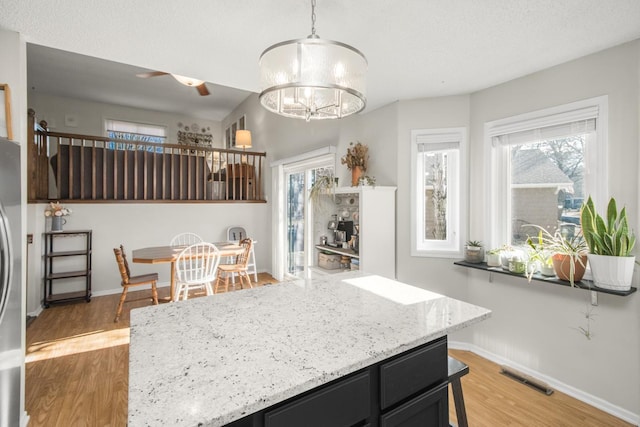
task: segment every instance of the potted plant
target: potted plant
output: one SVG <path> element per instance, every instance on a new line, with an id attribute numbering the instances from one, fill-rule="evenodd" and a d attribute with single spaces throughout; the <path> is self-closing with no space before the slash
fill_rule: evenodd
<path id="1" fill-rule="evenodd" d="M 500 267 L 501 265 L 501 248 L 494 248 L 487 252 L 487 263 L 488 267 Z"/>
<path id="2" fill-rule="evenodd" d="M 635 234 L 629 229 L 625 207 L 618 213 L 615 199 L 611 198 L 607 206 L 606 220 L 596 212 L 593 201 L 590 196 L 586 202 L 581 207 L 580 218 L 583 233 L 589 249 L 588 255 L 595 285 L 602 288 L 624 291 L 630 290 L 635 260 L 635 256 L 631 254 L 635 244 Z"/>
<path id="3" fill-rule="evenodd" d="M 481 241 L 470 240 L 466 242 L 464 254 L 464 258 L 466 262 L 473 263 L 482 263 L 484 260 L 484 251 Z"/>
<path id="4" fill-rule="evenodd" d="M 317 203 L 321 195 L 325 194 L 329 194 L 334 195 L 334 190 L 337 185 L 337 181 L 332 174 L 317 176 L 310 190 L 309 198 L 314 204 Z"/>
<path id="5" fill-rule="evenodd" d="M 529 224 L 528 226 L 536 227 L 539 231 L 540 244 L 544 246 L 552 254 L 552 260 L 555 272 L 560 280 L 569 281 L 572 286 L 583 278 L 587 263 L 587 256 L 588 248 L 582 233 L 564 233 L 560 227 L 552 234 L 544 228 L 537 225 Z"/>
<path id="6" fill-rule="evenodd" d="M 61 217 L 69 215 L 72 213 L 71 209 L 67 208 L 63 206 L 58 202 L 50 202 L 46 207 L 44 213 L 45 217 L 52 217 L 51 227 L 51 231 L 56 232 L 63 231 L 63 225 L 66 224 L 66 220 Z"/>
<path id="7" fill-rule="evenodd" d="M 345 164 L 352 173 L 352 186 L 358 186 L 360 178 L 367 169 L 369 157 L 368 152 L 368 146 L 358 142 L 355 144 L 351 142 L 346 155 L 341 158 L 341 164 Z"/>
<path id="8" fill-rule="evenodd" d="M 527 277 L 530 282 L 535 272 L 538 271 L 544 276 L 555 276 L 555 271 L 553 265 L 553 254 L 549 249 L 545 247 L 542 234 L 542 231 L 539 231 L 536 241 L 529 236 L 527 239 L 527 243 L 529 246 L 529 267 L 527 269 Z"/>

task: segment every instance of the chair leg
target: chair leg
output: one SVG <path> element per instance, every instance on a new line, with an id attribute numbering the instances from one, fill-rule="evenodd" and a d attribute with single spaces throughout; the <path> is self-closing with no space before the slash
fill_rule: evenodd
<path id="1" fill-rule="evenodd" d="M 247 279 L 246 280 L 249 286 L 249 288 L 253 288 L 251 281 L 251 279 L 247 273 L 248 272 L 244 272 L 240 273 L 241 278 Z"/>
<path id="2" fill-rule="evenodd" d="M 120 299 L 117 309 L 115 319 L 114 317 L 114 322 L 118 322 L 121 314 L 124 302 L 125 301 L 128 288 L 127 286 L 123 286 L 123 290 Z"/>
<path id="3" fill-rule="evenodd" d="M 258 283 L 257 268 L 255 259 L 255 255 L 253 246 L 252 246 L 250 254 L 250 262 L 253 267 L 253 271 L 254 281 Z"/>
<path id="4" fill-rule="evenodd" d="M 229 279 L 229 275 L 227 274 L 225 274 L 225 292 L 228 292 Z"/>
<path id="5" fill-rule="evenodd" d="M 454 400 L 457 419 L 458 423 L 458 427 L 468 427 L 468 423 L 466 413 L 460 378 L 456 378 L 451 381 L 452 389 Z"/>
<path id="6" fill-rule="evenodd" d="M 205 285 L 205 287 L 206 295 L 209 296 L 213 295 L 212 283 L 211 282 L 207 282 Z"/>
<path id="7" fill-rule="evenodd" d="M 152 291 L 152 296 L 154 305 L 158 305 L 158 297 L 156 283 L 155 281 L 151 283 Z"/>

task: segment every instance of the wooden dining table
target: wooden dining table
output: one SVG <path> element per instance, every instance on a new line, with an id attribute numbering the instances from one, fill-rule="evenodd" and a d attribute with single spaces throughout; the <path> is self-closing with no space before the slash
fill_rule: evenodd
<path id="1" fill-rule="evenodd" d="M 150 264 L 154 264 L 171 263 L 170 289 L 170 301 L 173 297 L 175 288 L 175 278 L 176 274 L 175 267 L 176 261 L 179 255 L 186 246 L 159 246 L 155 247 L 148 247 L 132 250 L 132 262 Z M 239 255 L 243 252 L 244 248 L 233 242 L 214 242 L 213 244 L 218 248 L 221 257 L 230 257 Z"/>

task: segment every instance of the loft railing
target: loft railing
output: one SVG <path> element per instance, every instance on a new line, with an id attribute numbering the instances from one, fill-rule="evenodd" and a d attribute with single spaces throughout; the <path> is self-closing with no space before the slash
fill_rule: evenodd
<path id="1" fill-rule="evenodd" d="M 174 144 L 141 142 L 96 136 L 72 134 L 47 131 L 45 122 L 35 124 L 35 114 L 30 111 L 28 160 L 29 201 L 111 201 L 240 202 L 264 202 L 263 179 L 265 153 L 251 152 Z"/>

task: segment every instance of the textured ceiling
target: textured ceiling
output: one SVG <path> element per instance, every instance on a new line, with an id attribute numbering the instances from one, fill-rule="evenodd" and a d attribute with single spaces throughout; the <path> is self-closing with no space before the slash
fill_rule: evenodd
<path id="1" fill-rule="evenodd" d="M 468 93 L 506 81 L 640 37 L 640 0 L 407 0 L 400 2 L 389 0 L 318 0 L 316 30 L 321 37 L 351 44 L 366 54 L 369 64 L 367 97 L 369 110 L 397 100 Z M 0 0 L 0 27 L 22 33 L 28 42 L 104 59 L 145 69 L 168 71 L 247 91 L 258 92 L 258 57 L 265 48 L 279 41 L 305 37 L 310 33 L 310 2 L 305 0 L 194 0 L 183 2 L 167 0 Z M 99 84 L 109 91 L 126 80 L 110 82 L 111 73 L 106 73 Z M 82 73 L 81 67 L 66 67 L 61 74 L 68 76 Z M 148 80 L 172 80 L 166 76 Z M 142 79 L 130 81 L 137 86 Z"/>

